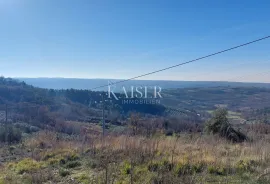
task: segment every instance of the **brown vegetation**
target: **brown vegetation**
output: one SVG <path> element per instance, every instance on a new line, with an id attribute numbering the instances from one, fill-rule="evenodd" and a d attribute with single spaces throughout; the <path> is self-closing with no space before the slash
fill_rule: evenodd
<path id="1" fill-rule="evenodd" d="M 7 146 L 1 147 L 1 157 L 8 159 L 1 167 L 1 183 L 15 183 L 18 181 L 23 181 L 20 183 L 42 183 L 40 182 L 67 183 L 167 183 L 215 183 L 220 182 L 235 183 L 267 183 L 267 178 L 269 175 L 268 168 L 270 164 L 270 139 L 269 135 L 263 134 L 261 139 L 257 139 L 252 142 L 246 142 L 235 144 L 217 136 L 209 136 L 193 133 L 194 134 L 183 133 L 172 137 L 160 136 L 148 137 L 137 135 L 133 136 L 123 135 L 119 136 L 111 135 L 107 135 L 103 140 L 100 135 L 86 134 L 82 136 L 71 137 L 64 134 L 55 133 L 50 131 L 41 131 L 33 136 L 24 140 L 21 144 L 17 145 L 12 148 Z M 8 157 L 12 152 L 13 157 Z"/>

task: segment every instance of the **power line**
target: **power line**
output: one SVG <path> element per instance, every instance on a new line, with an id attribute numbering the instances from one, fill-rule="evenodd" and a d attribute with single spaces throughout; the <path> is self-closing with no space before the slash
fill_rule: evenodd
<path id="1" fill-rule="evenodd" d="M 266 39 L 270 38 L 270 36 L 268 36 L 248 42 L 243 44 L 239 45 L 223 50 L 217 52 L 204 56 L 188 61 L 175 65 L 161 69 L 151 72 L 137 76 L 127 79 L 119 81 L 110 84 L 112 85 L 121 83 L 135 79 L 150 75 L 167 70 L 180 66 L 184 65 L 197 61 L 210 57 L 223 53 L 236 49 L 242 47 L 258 42 Z M 110 86 L 108 85 L 103 85 L 91 89 L 89 90 L 94 90 L 100 88 Z"/>

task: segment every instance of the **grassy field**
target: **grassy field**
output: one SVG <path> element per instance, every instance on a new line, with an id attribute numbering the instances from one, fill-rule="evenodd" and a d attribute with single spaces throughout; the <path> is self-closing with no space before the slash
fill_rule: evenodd
<path id="1" fill-rule="evenodd" d="M 2 145 L 0 151 L 1 157 L 0 184 L 19 183 L 27 184 L 34 183 L 82 183 L 86 184 L 91 183 L 115 183 L 119 184 L 130 183 L 219 183 L 269 183 L 270 165 L 270 139 L 269 135 L 252 135 L 255 139 L 252 141 L 235 144 L 229 142 L 219 137 L 196 134 L 180 134 L 177 136 L 166 137 L 162 135 L 157 135 L 151 138 L 139 136 L 127 136 L 123 135 L 119 136 L 108 135 L 104 139 L 99 135 L 69 136 L 47 131 L 41 131 L 32 136 L 25 138 L 22 143 L 10 146 L 6 145 Z"/>

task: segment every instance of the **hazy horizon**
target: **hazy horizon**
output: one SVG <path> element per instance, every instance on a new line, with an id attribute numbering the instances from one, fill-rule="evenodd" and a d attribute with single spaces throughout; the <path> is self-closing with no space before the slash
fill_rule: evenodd
<path id="1" fill-rule="evenodd" d="M 133 79 L 130 81 L 164 81 L 181 82 L 227 82 L 244 83 L 270 83 L 270 80 L 269 82 L 251 81 L 238 81 L 230 80 L 232 81 L 226 80 L 171 80 L 153 79 L 154 80 L 148 79 L 143 79 L 137 78 L 139 79 Z M 7 78 L 20 79 L 70 79 L 87 80 L 114 80 L 116 81 L 127 80 L 123 78 L 122 79 L 120 78 L 79 78 L 61 77 L 19 77 L 15 77 L 3 76 Z"/>
<path id="2" fill-rule="evenodd" d="M 265 83 L 243 82 L 217 81 L 186 81 L 152 80 L 133 80 L 127 81 L 120 83 L 116 83 L 122 80 L 110 79 L 89 79 L 67 78 L 15 78 L 21 81 L 23 81 L 27 83 L 36 87 L 51 89 L 83 89 L 100 91 L 104 90 L 108 90 L 107 84 L 112 86 L 110 87 L 117 91 L 121 90 L 123 86 L 128 89 L 133 86 L 157 86 L 163 89 L 176 88 L 190 88 L 211 87 L 224 87 L 228 86 L 235 87 L 263 87 L 270 88 L 270 83 Z M 115 83 L 117 84 L 112 84 Z"/>

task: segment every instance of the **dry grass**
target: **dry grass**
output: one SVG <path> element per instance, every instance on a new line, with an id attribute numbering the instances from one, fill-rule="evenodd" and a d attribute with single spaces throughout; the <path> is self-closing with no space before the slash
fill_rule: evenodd
<path id="1" fill-rule="evenodd" d="M 234 144 L 215 136 L 205 136 L 194 134 L 182 134 L 178 137 L 169 137 L 161 136 L 149 138 L 138 136 L 111 136 L 109 135 L 104 138 L 96 135 L 87 135 L 75 137 L 65 137 L 53 132 L 43 131 L 25 140 L 23 144 L 26 153 L 21 155 L 17 160 L 22 160 L 26 158 L 30 158 L 47 166 L 40 172 L 48 172 L 45 170 L 51 167 L 56 168 L 56 173 L 60 171 L 63 166 L 57 164 L 63 159 L 76 157 L 80 165 L 74 170 L 69 167 L 66 178 L 61 178 L 58 174 L 50 179 L 57 183 L 64 180 L 82 180 L 82 183 L 104 183 L 105 178 L 107 178 L 107 183 L 130 183 L 132 177 L 132 183 L 140 183 L 144 179 L 152 183 L 158 182 L 163 183 L 172 183 L 176 182 L 189 183 L 211 183 L 220 182 L 255 183 L 268 177 L 269 173 L 270 159 L 270 144 L 268 135 L 259 136 L 263 138 L 249 142 Z M 7 161 L 1 168 L 4 174 L 2 177 L 7 177 L 10 172 Z M 21 161 L 16 161 L 11 163 L 16 167 Z M 166 164 L 169 166 L 167 170 L 161 169 Z M 123 167 L 128 171 L 128 174 L 123 174 Z M 170 177 L 170 181 L 165 179 Z M 142 171 L 144 176 L 140 175 Z M 128 162 L 129 165 L 123 164 Z"/>

